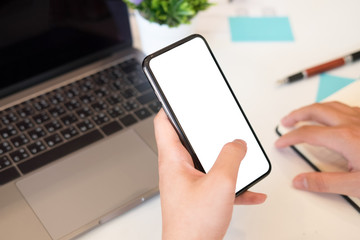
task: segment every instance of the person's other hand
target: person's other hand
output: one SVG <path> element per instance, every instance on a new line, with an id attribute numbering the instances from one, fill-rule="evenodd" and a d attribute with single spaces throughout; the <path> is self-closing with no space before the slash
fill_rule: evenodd
<path id="1" fill-rule="evenodd" d="M 310 125 L 300 127 L 284 135 L 277 140 L 275 144 L 277 147 L 282 148 L 301 143 L 306 143 L 329 148 L 343 155 L 348 160 L 348 172 L 336 173 L 314 172 L 301 174 L 295 177 L 292 184 L 298 189 L 319 192 L 324 192 L 341 194 L 353 196 L 360 198 L 360 108 L 356 107 L 351 107 L 338 102 L 329 102 L 327 103 L 316 103 L 299 109 L 292 112 L 282 119 L 282 124 L 287 127 L 293 126 L 300 121 L 313 121 L 321 124 L 319 125 Z"/>
<path id="2" fill-rule="evenodd" d="M 160 110 L 154 121 L 156 139 L 158 148 L 159 168 L 159 183 L 162 213 L 163 229 L 163 239 L 223 239 L 231 219 L 234 204 L 259 204 L 265 201 L 267 195 L 248 191 L 235 198 L 235 188 L 238 171 L 240 163 L 246 153 L 246 144 L 243 140 L 238 140 L 225 144 L 214 165 L 207 175 L 195 169 L 190 155 L 181 142 L 177 134 L 168 119 L 163 110 Z"/>

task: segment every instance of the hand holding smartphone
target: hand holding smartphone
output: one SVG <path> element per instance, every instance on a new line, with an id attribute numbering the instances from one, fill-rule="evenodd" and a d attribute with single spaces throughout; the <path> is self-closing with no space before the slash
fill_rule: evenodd
<path id="1" fill-rule="evenodd" d="M 242 139 L 246 141 L 248 149 L 245 157 L 240 166 L 236 187 L 236 195 L 243 192 L 270 173 L 271 167 L 270 163 L 254 132 L 207 43 L 202 36 L 195 34 L 177 42 L 146 57 L 143 63 L 143 69 L 165 111 L 176 130 L 180 138 L 192 157 L 195 167 L 205 173 L 209 171 L 216 160 L 224 144 L 235 139 Z"/>

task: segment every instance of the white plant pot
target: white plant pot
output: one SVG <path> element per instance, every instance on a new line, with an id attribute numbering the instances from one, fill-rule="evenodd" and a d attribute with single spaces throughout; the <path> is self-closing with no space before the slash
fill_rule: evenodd
<path id="1" fill-rule="evenodd" d="M 193 22 L 190 24 L 183 24 L 178 27 L 171 28 L 166 25 L 159 25 L 161 24 L 151 22 L 141 16 L 138 11 L 135 11 L 135 17 L 138 27 L 139 34 L 140 38 L 140 41 L 142 49 L 145 54 L 150 54 L 162 48 L 183 38 L 194 33 L 195 33 L 195 25 Z"/>

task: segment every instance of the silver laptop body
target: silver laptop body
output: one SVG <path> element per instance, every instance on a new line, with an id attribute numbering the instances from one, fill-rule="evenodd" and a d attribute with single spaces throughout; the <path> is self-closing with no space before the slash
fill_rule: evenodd
<path id="1" fill-rule="evenodd" d="M 143 55 L 131 47 L 131 38 L 127 9 L 121 1 L 81 1 L 81 6 L 75 1 L 48 1 L 24 2 L 24 6 L 13 1 L 9 1 L 0 6 L 0 31 L 9 33 L 0 37 L 0 76 L 4 73 L 11 81 L 5 86 L 1 86 L 0 117 L 0 239 L 70 239 L 115 217 L 139 204 L 158 193 L 158 181 L 156 147 L 153 130 L 153 117 L 160 106 L 139 70 Z M 32 73 L 26 74 L 29 70 L 52 62 L 51 56 L 61 58 L 67 44 L 65 34 L 69 34 L 70 43 L 81 42 L 98 32 L 100 36 L 106 36 L 112 32 L 110 26 L 116 28 L 114 43 L 104 39 L 106 51 L 95 49 L 101 40 L 97 35 L 94 41 L 83 42 L 84 49 L 80 46 L 69 46 L 80 55 L 44 70 L 40 75 Z M 45 53 L 36 51 L 36 55 L 22 55 L 28 48 L 36 45 L 40 49 L 46 49 Z M 86 38 L 72 29 L 66 29 L 70 26 L 87 34 Z M 41 35 L 45 33 L 52 35 L 42 43 Z M 6 25 L 10 20 L 15 23 L 10 31 Z M 39 33 L 31 32 L 31 25 L 48 25 L 34 27 Z M 34 17 L 46 18 L 46 24 Z M 20 59 L 16 68 L 12 65 L 16 59 Z M 22 79 L 22 66 L 26 76 Z M 106 21 L 115 21 L 109 26 Z M 49 47 L 53 41 L 57 44 Z M 30 46 L 27 39 L 32 39 Z M 85 48 L 92 50 L 87 53 Z M 138 67 L 129 67 L 133 64 Z"/>

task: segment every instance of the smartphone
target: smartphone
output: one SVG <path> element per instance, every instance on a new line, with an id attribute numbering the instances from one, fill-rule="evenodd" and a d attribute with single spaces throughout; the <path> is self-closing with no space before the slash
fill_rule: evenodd
<path id="1" fill-rule="evenodd" d="M 168 117 L 172 123 L 182 142 L 189 152 L 196 168 L 206 173 L 211 169 L 224 145 L 236 139 L 244 139 L 247 143 L 247 153 L 240 166 L 236 186 L 236 195 L 240 194 L 269 174 L 271 170 L 271 165 L 261 145 L 222 71 L 206 41 L 201 35 L 194 34 L 156 52 L 146 57 L 143 62 L 143 69 L 159 100 Z"/>

